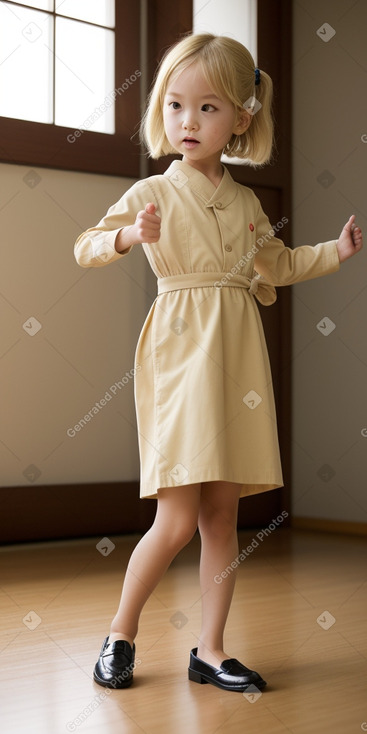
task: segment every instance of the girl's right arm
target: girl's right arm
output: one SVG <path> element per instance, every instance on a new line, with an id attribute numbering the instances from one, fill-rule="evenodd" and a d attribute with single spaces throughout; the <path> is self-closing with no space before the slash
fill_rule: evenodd
<path id="1" fill-rule="evenodd" d="M 159 217 L 155 214 L 156 208 L 153 203 L 148 203 L 144 210 L 138 212 L 136 219 L 135 224 L 124 228 L 119 231 L 115 240 L 115 248 L 118 253 L 122 253 L 126 250 L 131 248 L 135 244 L 142 242 L 152 244 L 158 242 L 160 235 L 160 227 L 161 221 Z"/>
<path id="2" fill-rule="evenodd" d="M 113 262 L 128 254 L 134 245 L 144 242 L 153 243 L 159 241 L 160 231 L 160 219 L 156 212 L 158 205 L 151 187 L 144 181 L 139 181 L 130 188 L 117 203 L 110 207 L 107 213 L 96 226 L 88 229 L 77 238 L 74 248 L 74 255 L 80 267 L 100 267 Z"/>

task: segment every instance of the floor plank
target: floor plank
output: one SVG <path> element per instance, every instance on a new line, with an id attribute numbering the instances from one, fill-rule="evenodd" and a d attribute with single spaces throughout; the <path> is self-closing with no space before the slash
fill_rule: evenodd
<path id="1" fill-rule="evenodd" d="M 144 608 L 137 640 L 137 665 L 132 688 L 120 691 L 104 689 L 93 682 L 92 671 L 101 645 L 117 607 L 126 563 L 139 536 L 111 537 L 116 548 L 105 557 L 95 548 L 101 538 L 3 547 L 0 551 L 0 662 L 1 720 L 6 734 L 64 734 L 69 731 L 92 734 L 157 734 L 163 732 L 208 734 L 234 734 L 245 729 L 252 734 L 356 734 L 367 730 L 367 622 L 367 545 L 364 537 L 342 536 L 280 528 L 260 540 L 239 566 L 235 594 L 227 626 L 226 647 L 230 655 L 259 671 L 268 682 L 266 690 L 254 701 L 242 694 L 188 682 L 187 671 L 190 649 L 196 646 L 201 614 L 198 569 L 200 546 L 198 535 L 177 557 Z M 257 536 L 256 531 L 239 532 L 240 548 L 246 549 Z"/>

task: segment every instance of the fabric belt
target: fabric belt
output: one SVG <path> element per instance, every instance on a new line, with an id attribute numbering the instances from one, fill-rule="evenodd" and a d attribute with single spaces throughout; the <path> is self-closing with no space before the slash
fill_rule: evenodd
<path id="1" fill-rule="evenodd" d="M 212 287 L 219 291 L 223 287 L 241 287 L 247 289 L 250 295 L 255 296 L 259 302 L 265 305 L 270 305 L 275 302 L 277 297 L 275 288 L 264 280 L 258 273 L 251 280 L 249 277 L 239 274 L 232 275 L 232 273 L 205 271 L 207 272 L 200 272 L 186 273 L 159 278 L 157 279 L 158 295 L 172 291 L 203 287 Z"/>

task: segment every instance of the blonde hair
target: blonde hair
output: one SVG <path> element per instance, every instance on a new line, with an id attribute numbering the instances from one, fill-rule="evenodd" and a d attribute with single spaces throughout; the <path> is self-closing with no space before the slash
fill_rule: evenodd
<path id="1" fill-rule="evenodd" d="M 179 41 L 165 53 L 157 70 L 153 86 L 148 99 L 148 104 L 140 125 L 140 140 L 147 148 L 150 157 L 157 159 L 162 156 L 178 152 L 170 145 L 165 133 L 163 118 L 163 104 L 168 84 L 176 76 L 193 63 L 198 62 L 206 80 L 211 88 L 218 96 L 231 102 L 239 113 L 256 99 L 254 110 L 249 128 L 241 135 L 233 134 L 223 151 L 228 157 L 242 157 L 243 162 L 254 167 L 265 164 L 270 160 L 273 144 L 273 123 L 271 111 L 272 97 L 272 81 L 268 74 L 261 70 L 259 84 L 255 86 L 255 64 L 250 52 L 239 42 L 229 37 L 204 34 L 189 34 Z"/>

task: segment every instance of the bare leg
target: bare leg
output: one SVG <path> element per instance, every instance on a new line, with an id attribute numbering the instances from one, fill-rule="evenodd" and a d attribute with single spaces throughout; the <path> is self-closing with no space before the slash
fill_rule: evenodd
<path id="1" fill-rule="evenodd" d="M 197 528 L 201 486 L 199 483 L 186 486 L 158 489 L 158 496 L 156 517 L 152 526 L 139 542 L 132 554 L 126 572 L 119 608 L 112 622 L 110 631 L 109 642 L 119 639 L 125 639 L 132 645 L 138 630 L 138 622 L 143 606 L 173 560 L 178 553 L 192 538 Z"/>
<path id="2" fill-rule="evenodd" d="M 240 484 L 218 481 L 202 483 L 202 489 L 199 516 L 199 528 L 202 546 L 200 564 L 200 580 L 202 599 L 202 626 L 197 653 L 198 657 L 214 667 L 219 667 L 223 660 L 231 657 L 224 652 L 224 644 L 223 640 L 224 630 L 234 590 L 236 573 L 235 569 L 218 584 L 214 579 L 234 561 L 238 554 L 237 521 Z"/>

